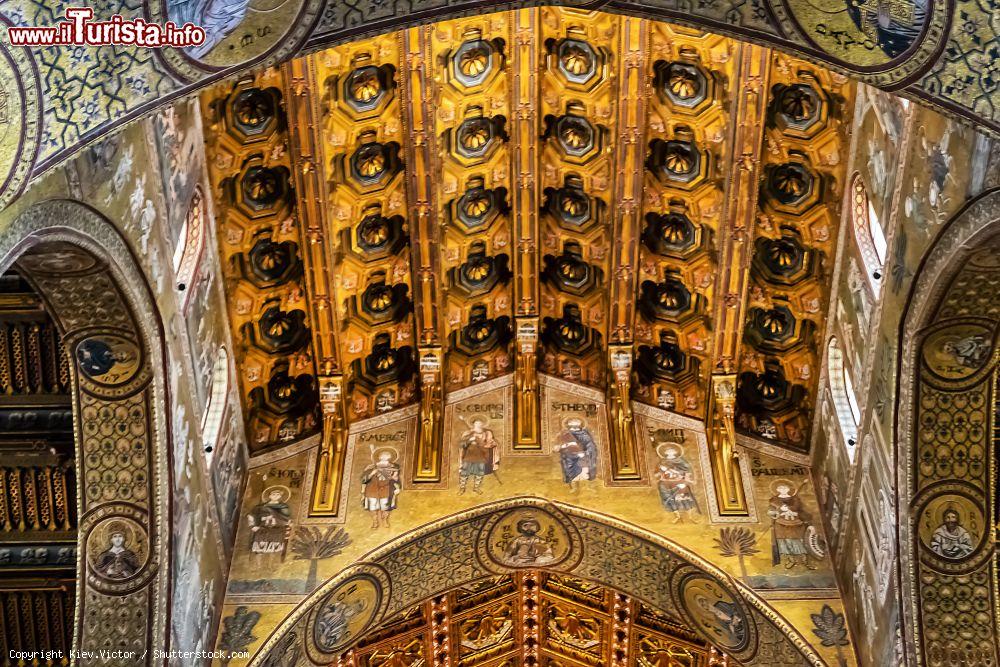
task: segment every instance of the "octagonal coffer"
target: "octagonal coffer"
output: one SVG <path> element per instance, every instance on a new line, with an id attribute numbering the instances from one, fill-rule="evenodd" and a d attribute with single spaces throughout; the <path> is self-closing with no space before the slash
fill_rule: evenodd
<path id="1" fill-rule="evenodd" d="M 244 325 L 245 334 L 252 344 L 270 354 L 286 354 L 300 349 L 309 342 L 310 331 L 306 324 L 306 315 L 300 308 L 287 311 L 281 309 L 279 300 L 275 299 L 264 304 L 263 311 L 256 324 L 248 322 Z"/>
<path id="2" fill-rule="evenodd" d="M 651 252 L 665 256 L 681 258 L 686 257 L 697 251 L 702 244 L 703 229 L 692 222 L 683 208 L 679 206 L 672 206 L 670 211 L 666 213 L 648 213 L 645 218 L 645 225 L 641 234 L 641 241 Z"/>
<path id="3" fill-rule="evenodd" d="M 710 101 L 713 90 L 713 81 L 695 61 L 696 54 L 689 51 L 681 54 L 686 59 L 668 62 L 660 61 L 654 65 L 654 86 L 660 95 L 675 107 L 685 110 L 697 110 Z"/>
<path id="4" fill-rule="evenodd" d="M 363 189 L 381 189 L 402 167 L 399 157 L 399 145 L 394 142 L 383 143 L 376 140 L 376 132 L 368 131 L 361 134 L 359 138 L 359 144 L 349 158 L 349 170 L 352 181 Z"/>
<path id="5" fill-rule="evenodd" d="M 820 131 L 826 126 L 829 113 L 829 102 L 826 94 L 816 80 L 812 72 L 803 70 L 798 73 L 798 82 L 790 84 L 779 84 L 772 88 L 772 102 L 769 111 L 770 123 L 793 137 L 808 138 Z"/>
<path id="6" fill-rule="evenodd" d="M 265 387 L 255 387 L 249 394 L 255 409 L 268 411 L 273 414 L 287 416 L 301 416 L 311 411 L 317 405 L 318 395 L 315 380 L 311 375 L 305 374 L 290 376 L 289 365 L 285 360 L 275 365 Z"/>
<path id="7" fill-rule="evenodd" d="M 481 107 L 476 106 L 469 109 L 465 118 L 457 127 L 452 130 L 449 144 L 452 155 L 460 162 L 464 164 L 477 164 L 487 159 L 508 137 L 504 130 L 506 118 L 500 115 L 491 117 L 485 116 Z"/>
<path id="8" fill-rule="evenodd" d="M 385 102 L 390 98 L 394 87 L 394 68 L 390 65 L 377 66 L 371 62 L 371 57 L 367 54 L 360 54 L 354 61 L 354 68 L 341 80 L 339 93 L 350 114 L 359 118 L 368 116 L 385 106 Z"/>
<path id="9" fill-rule="evenodd" d="M 583 233 L 591 231 L 603 221 L 605 206 L 602 200 L 590 197 L 583 189 L 583 180 L 578 175 L 572 173 L 565 175 L 563 188 L 547 188 L 544 192 L 545 201 L 544 210 L 554 217 L 563 228 L 572 231 Z"/>
<path id="10" fill-rule="evenodd" d="M 583 323 L 581 310 L 577 304 L 569 303 L 564 305 L 562 316 L 558 318 L 544 317 L 541 339 L 546 345 L 570 354 L 581 356 L 600 349 L 601 343 L 601 333 Z"/>
<path id="11" fill-rule="evenodd" d="M 291 241 L 275 242 L 268 230 L 258 236 L 246 256 L 239 254 L 236 260 L 239 264 L 243 277 L 259 288 L 267 288 L 280 285 L 301 275 L 302 265 L 297 252 L 297 244 Z"/>
<path id="12" fill-rule="evenodd" d="M 640 294 L 637 305 L 638 312 L 649 322 L 659 321 L 681 322 L 696 314 L 699 299 L 685 286 L 679 272 L 667 270 L 664 275 L 664 279 L 659 283 L 648 280 L 643 282 L 640 288 Z"/>
<path id="13" fill-rule="evenodd" d="M 238 87 L 226 102 L 227 130 L 241 141 L 252 141 L 264 138 L 269 135 L 277 128 L 280 119 L 279 92 L 273 88 L 263 89 L 252 87 Z"/>
<path id="14" fill-rule="evenodd" d="M 247 165 L 233 180 L 231 192 L 232 199 L 240 211 L 249 218 L 257 218 L 273 214 L 281 210 L 289 201 L 291 190 L 288 170 L 282 166 L 271 167 L 260 164 L 259 157 Z"/>
<path id="15" fill-rule="evenodd" d="M 566 241 L 562 252 L 559 256 L 548 255 L 544 256 L 544 269 L 542 273 L 542 280 L 562 291 L 579 296 L 583 296 L 595 291 L 601 283 L 603 276 L 603 272 L 599 267 L 593 266 L 584 260 L 581 244 L 575 241 Z"/>
<path id="16" fill-rule="evenodd" d="M 790 285 L 796 284 L 812 275 L 814 271 L 814 251 L 805 247 L 802 242 L 800 233 L 792 227 L 784 226 L 781 231 L 781 236 L 777 238 L 758 238 L 755 242 L 755 250 L 752 262 L 753 269 L 761 277 L 771 283 Z"/>
<path id="17" fill-rule="evenodd" d="M 453 332 L 452 338 L 456 348 L 468 356 L 488 352 L 498 347 L 506 345 L 512 337 L 512 328 L 510 319 L 507 315 L 489 319 L 486 305 L 478 304 L 471 308 L 468 323 L 458 332 Z"/>
<path id="18" fill-rule="evenodd" d="M 486 188 L 484 179 L 479 176 L 473 176 L 467 181 L 465 191 L 457 200 L 453 200 L 449 206 L 451 219 L 454 224 L 467 233 L 476 232 L 487 229 L 493 224 L 498 217 L 507 213 L 508 209 L 506 198 L 507 192 L 505 188 Z"/>
<path id="19" fill-rule="evenodd" d="M 350 297 L 347 304 L 349 317 L 358 324 L 369 330 L 382 325 L 399 322 L 412 310 L 412 303 L 408 294 L 409 288 L 405 283 L 387 284 L 386 271 L 375 271 L 370 276 L 364 291 L 359 295 Z"/>
<path id="20" fill-rule="evenodd" d="M 600 154 L 606 132 L 605 128 L 593 125 L 586 116 L 586 108 L 580 102 L 571 102 L 567 104 L 565 113 L 560 116 L 548 115 L 545 119 L 546 129 L 544 135 L 546 139 L 553 142 L 564 159 L 575 164 L 583 164 L 590 161 Z"/>
<path id="21" fill-rule="evenodd" d="M 363 359 L 356 359 L 352 361 L 352 376 L 355 382 L 371 392 L 377 386 L 393 382 L 406 383 L 412 376 L 415 369 L 413 350 L 410 346 L 395 348 L 391 345 L 392 337 L 387 333 L 379 333 L 374 336 L 371 352 Z"/>
<path id="22" fill-rule="evenodd" d="M 766 168 L 761 194 L 765 203 L 779 210 L 794 214 L 802 214 L 818 203 L 822 195 L 822 181 L 819 175 L 812 171 L 803 156 L 794 153 L 789 161 Z"/>
<path id="23" fill-rule="evenodd" d="M 342 230 L 343 245 L 365 261 L 374 261 L 395 255 L 409 242 L 404 230 L 404 219 L 400 216 L 384 217 L 378 204 L 366 208 L 360 221 L 351 229 Z"/>
<path id="24" fill-rule="evenodd" d="M 466 297 L 476 296 L 490 292 L 498 285 L 509 281 L 511 273 L 508 267 L 509 257 L 504 253 L 489 257 L 486 253 L 486 244 L 481 241 L 472 242 L 466 261 L 459 266 L 451 268 L 449 273 L 451 289 Z"/>
<path id="25" fill-rule="evenodd" d="M 669 140 L 655 139 L 650 143 L 646 167 L 662 181 L 678 187 L 689 188 L 693 187 L 707 176 L 709 163 L 708 153 L 704 153 L 695 145 L 692 133 L 686 128 L 677 128 L 674 138 Z"/>
<path id="26" fill-rule="evenodd" d="M 465 40 L 454 52 L 450 58 L 449 79 L 456 87 L 470 89 L 479 87 L 487 81 L 502 68 L 504 44 L 503 40 L 484 40 L 480 30 L 474 28 L 467 31 L 464 35 Z"/>
<path id="27" fill-rule="evenodd" d="M 657 380 L 664 380 L 670 382 L 675 382 L 697 375 L 699 360 L 686 354 L 680 347 L 678 337 L 673 331 L 666 330 L 661 332 L 659 346 L 639 346 L 636 361 L 636 371 L 640 383 L 648 385 Z"/>

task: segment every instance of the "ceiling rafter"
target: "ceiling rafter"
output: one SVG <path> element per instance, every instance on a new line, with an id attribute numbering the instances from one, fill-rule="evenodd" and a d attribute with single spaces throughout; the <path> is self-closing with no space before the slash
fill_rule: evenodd
<path id="1" fill-rule="evenodd" d="M 761 176 L 750 268 L 746 273 L 749 284 L 742 347 L 737 369 L 736 426 L 745 433 L 807 452 L 809 427 L 816 399 L 826 307 L 830 291 L 829 278 L 841 216 L 841 200 L 846 181 L 846 129 L 850 120 L 854 88 L 847 78 L 785 54 L 772 52 L 767 119 L 760 159 Z"/>
<path id="2" fill-rule="evenodd" d="M 337 313 L 349 422 L 365 418 L 414 402 L 417 394 L 415 347 L 417 336 L 415 323 L 411 247 L 407 226 L 414 224 L 407 206 L 403 149 L 410 141 L 401 121 L 402 105 L 397 72 L 401 58 L 399 35 L 388 35 L 307 57 L 313 62 L 316 74 L 314 95 L 322 98 L 321 149 L 327 190 L 328 226 L 327 238 L 334 260 L 330 268 Z"/>
<path id="3" fill-rule="evenodd" d="M 539 85 L 539 50 L 535 41 L 540 28 L 540 11 L 536 9 L 516 10 L 511 26 L 511 136 L 514 146 L 511 163 L 513 190 L 514 265 L 513 296 L 515 307 L 515 449 L 536 450 L 541 448 L 539 436 L 540 402 L 537 373 L 540 286 L 537 277 L 539 273 L 539 212 L 541 208 L 539 173 L 538 129 L 540 125 L 537 104 Z"/>
<path id="4" fill-rule="evenodd" d="M 731 125 L 726 197 L 719 225 L 719 268 L 716 280 L 713 320 L 716 328 L 712 353 L 712 375 L 706 419 L 712 451 L 713 475 L 720 512 L 729 515 L 746 514 L 747 507 L 735 449 L 734 406 L 736 380 L 735 371 L 740 352 L 747 306 L 748 272 L 753 253 L 753 240 L 760 178 L 760 156 L 763 146 L 770 74 L 771 50 L 747 44 L 739 46 L 737 72 L 741 87 L 733 98 L 731 116 L 741 120 Z"/>
<path id="5" fill-rule="evenodd" d="M 315 351 L 323 425 L 321 445 L 318 450 L 310 509 L 312 516 L 336 516 L 339 510 L 344 463 L 346 458 L 348 428 L 343 369 L 340 362 L 341 334 L 331 281 L 333 262 L 332 247 L 328 238 L 328 194 L 323 172 L 321 125 L 321 97 L 310 93 L 318 88 L 315 62 L 310 59 L 296 59 L 282 66 L 284 99 L 289 121 L 289 141 L 298 212 L 302 234 L 301 243 L 304 276 L 308 287 L 313 347 Z"/>
<path id="6" fill-rule="evenodd" d="M 236 345 L 235 355 L 246 411 L 251 452 L 256 453 L 309 435 L 317 431 L 317 392 L 307 285 L 302 276 L 303 246 L 309 247 L 298 208 L 293 180 L 282 76 L 278 69 L 268 69 L 255 75 L 211 88 L 202 98 L 209 151 L 213 158 L 208 166 L 219 219 L 220 249 L 226 281 L 226 293 Z"/>
<path id="7" fill-rule="evenodd" d="M 439 249 L 441 243 L 438 224 L 438 216 L 441 208 L 433 181 L 437 169 L 438 149 L 434 123 L 434 101 L 438 93 L 429 75 L 433 61 L 430 26 L 406 30 L 400 36 L 402 61 L 400 86 L 404 128 L 411 138 L 404 143 L 407 182 L 406 186 L 407 208 L 412 218 L 409 225 L 413 273 L 415 325 L 417 332 L 417 351 L 420 368 L 420 412 L 415 459 L 414 482 L 440 482 L 443 452 L 441 419 L 443 411 L 443 358 L 438 285 L 442 277 Z"/>
<path id="8" fill-rule="evenodd" d="M 650 25 L 647 21 L 624 17 L 619 33 L 616 78 L 619 86 L 615 135 L 615 162 L 618 166 L 614 173 L 613 198 L 615 202 L 612 224 L 612 264 L 610 276 L 608 365 L 610 377 L 608 395 L 611 441 L 611 476 L 616 481 L 640 481 L 642 472 L 631 407 L 632 385 L 632 368 L 638 272 L 646 149 L 647 103 L 651 86 L 649 37 Z"/>

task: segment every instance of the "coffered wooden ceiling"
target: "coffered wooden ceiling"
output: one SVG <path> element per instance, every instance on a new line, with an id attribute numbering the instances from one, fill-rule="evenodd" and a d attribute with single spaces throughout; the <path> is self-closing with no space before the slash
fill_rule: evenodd
<path id="1" fill-rule="evenodd" d="M 522 666 L 573 667 L 701 667 L 726 664 L 725 658 L 678 622 L 625 595 L 584 580 L 530 570 L 479 582 L 443 595 L 407 611 L 372 632 L 338 661 L 338 667 L 420 667 L 433 665 L 445 667 L 518 667 Z"/>
<path id="2" fill-rule="evenodd" d="M 228 268 L 230 308 L 255 452 L 319 431 L 340 432 L 348 423 L 412 403 L 421 403 L 423 474 L 433 479 L 441 400 L 448 392 L 513 372 L 517 398 L 516 447 L 537 443 L 538 372 L 607 390 L 612 414 L 630 416 L 627 397 L 700 419 L 710 419 L 713 376 L 734 379 L 736 428 L 804 452 L 821 363 L 819 356 L 844 184 L 853 83 L 822 68 L 774 51 L 659 22 L 568 9 L 544 8 L 455 20 L 340 46 L 241 80 L 218 85 L 203 96 L 221 247 Z"/>

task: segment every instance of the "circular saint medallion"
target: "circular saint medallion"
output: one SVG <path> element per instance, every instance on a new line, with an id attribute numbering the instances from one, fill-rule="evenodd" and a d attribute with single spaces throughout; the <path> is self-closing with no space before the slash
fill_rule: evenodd
<path id="1" fill-rule="evenodd" d="M 492 517 L 483 527 L 479 544 L 480 559 L 487 568 L 495 570 L 497 564 L 503 568 L 552 568 L 569 569 L 570 564 L 582 557 L 582 541 L 568 518 L 536 507 L 523 507 L 512 509 Z"/>
<path id="2" fill-rule="evenodd" d="M 948 381 L 961 381 L 973 376 L 989 362 L 993 349 L 993 332 L 981 325 L 969 323 L 955 325 L 936 331 L 929 335 L 922 347 L 923 358 L 926 368 L 940 379 Z"/>
<path id="3" fill-rule="evenodd" d="M 948 33 L 946 28 L 953 5 L 946 0 L 902 0 L 898 3 L 887 0 L 784 0 L 773 5 L 779 21 L 797 30 L 807 42 L 826 55 L 830 61 L 858 72 L 883 73 L 882 79 L 898 80 L 913 74 L 933 56 L 937 45 Z"/>
<path id="4" fill-rule="evenodd" d="M 943 493 L 932 498 L 924 504 L 919 514 L 917 530 L 925 558 L 930 560 L 941 569 L 951 570 L 962 565 L 979 550 L 986 531 L 986 523 L 981 506 L 971 498 L 963 494 L 953 493 Z"/>
<path id="5" fill-rule="evenodd" d="M 335 586 L 312 610 L 309 617 L 309 651 L 313 660 L 318 663 L 336 661 L 336 657 L 366 632 L 381 616 L 384 604 L 388 599 L 388 579 L 379 567 L 364 565 L 360 570 Z"/>
<path id="6" fill-rule="evenodd" d="M 755 634 L 750 616 L 744 605 L 730 589 L 706 573 L 692 569 L 682 570 L 681 576 L 677 578 L 679 602 L 692 627 L 697 629 L 714 645 L 731 654 L 739 654 L 751 647 L 751 638 Z"/>
<path id="7" fill-rule="evenodd" d="M 137 345 L 130 340 L 116 335 L 102 334 L 85 338 L 77 344 L 75 355 L 81 374 L 95 383 L 106 386 L 118 386 L 126 383 L 136 376 L 142 363 L 142 355 Z"/>
<path id="8" fill-rule="evenodd" d="M 133 505 L 122 503 L 112 503 L 101 506 L 82 521 L 79 529 L 84 535 L 84 553 L 87 565 L 87 584 L 103 592 L 112 594 L 132 592 L 145 586 L 156 573 L 155 554 L 150 553 L 150 540 L 146 527 L 148 517 L 142 510 Z"/>
<path id="9" fill-rule="evenodd" d="M 152 21 L 163 23 L 169 20 L 181 27 L 190 22 L 206 31 L 204 43 L 181 49 L 169 48 L 157 49 L 157 52 L 175 74 L 191 82 L 204 78 L 205 73 L 250 64 L 267 57 L 280 61 L 286 56 L 296 51 L 312 30 L 323 4 L 318 0 L 207 0 L 197 3 L 180 3 L 169 0 L 147 0 Z"/>
<path id="10" fill-rule="evenodd" d="M 382 568 L 367 563 L 358 566 L 352 574 L 338 584 L 313 607 L 309 614 L 306 631 L 307 639 L 306 644 L 310 659 L 317 664 L 328 664 L 336 661 L 338 656 L 381 619 L 389 600 L 389 577 Z"/>

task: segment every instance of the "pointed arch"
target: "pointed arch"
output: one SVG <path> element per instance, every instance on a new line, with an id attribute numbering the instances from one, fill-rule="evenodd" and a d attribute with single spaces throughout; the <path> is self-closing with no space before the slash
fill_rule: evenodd
<path id="1" fill-rule="evenodd" d="M 57 326 L 70 359 L 78 485 L 77 592 L 74 649 L 92 651 L 94 659 L 80 658 L 80 665 L 97 662 L 97 649 L 115 649 L 142 653 L 166 646 L 169 602 L 169 421 L 162 323 L 150 289 L 128 244 L 110 221 L 84 203 L 68 200 L 48 200 L 29 207 L 0 230 L 0 274 L 13 266 L 37 288 Z M 112 536 L 121 533 L 125 551 L 109 551 Z"/>
<path id="2" fill-rule="evenodd" d="M 747 626 L 739 646 L 719 647 L 741 664 L 753 664 L 759 660 L 769 665 L 822 665 L 826 664 L 803 637 L 757 594 L 699 556 L 665 538 L 620 521 L 573 506 L 535 497 L 524 497 L 490 503 L 431 523 L 382 545 L 320 586 L 282 621 L 250 661 L 251 667 L 290 664 L 331 664 L 344 651 L 399 612 L 446 592 L 488 577 L 520 570 L 495 546 L 501 533 L 519 520 L 533 519 L 557 536 L 551 560 L 546 560 L 545 571 L 568 574 L 610 587 L 683 621 L 710 644 L 718 646 L 718 636 L 710 636 L 702 622 L 693 617 L 684 599 L 691 582 L 707 582 L 720 591 Z M 355 582 L 369 591 L 363 617 L 356 618 L 347 638 L 338 631 L 336 646 L 326 651 L 317 639 L 317 616 Z"/>
<path id="3" fill-rule="evenodd" d="M 968 202 L 944 228 L 918 268 L 900 330 L 903 347 L 900 355 L 895 430 L 897 469 L 900 592 L 902 598 L 903 632 L 909 665 L 996 664 L 998 655 L 993 585 L 997 575 L 993 541 L 997 495 L 993 474 L 997 461 L 997 386 L 1000 361 L 1000 189 L 993 189 Z M 962 599 L 973 612 L 938 603 L 945 599 Z"/>

